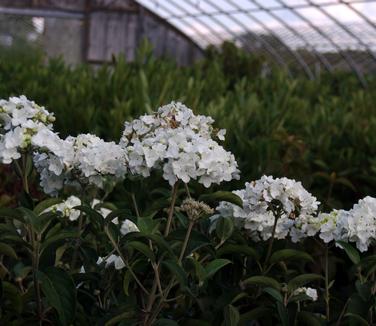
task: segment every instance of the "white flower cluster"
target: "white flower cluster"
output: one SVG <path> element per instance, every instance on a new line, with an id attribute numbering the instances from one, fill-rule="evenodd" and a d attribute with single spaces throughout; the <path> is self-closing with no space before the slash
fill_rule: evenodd
<path id="1" fill-rule="evenodd" d="M 319 222 L 316 226 L 318 230 L 320 238 L 326 243 L 339 240 L 347 242 L 354 242 L 359 250 L 362 252 L 367 251 L 371 244 L 376 241 L 376 198 L 374 198 L 367 196 L 354 205 L 352 209 L 348 211 L 340 210 L 339 211 L 335 210 L 328 214 L 319 214 Z"/>
<path id="2" fill-rule="evenodd" d="M 180 103 L 171 102 L 171 104 L 161 107 L 155 114 L 142 116 L 138 119 L 125 123 L 125 127 L 121 141 L 121 145 L 127 150 L 129 161 L 129 167 L 132 173 L 148 177 L 152 169 L 162 169 L 164 178 L 172 185 L 179 179 L 187 184 L 192 178 L 207 187 L 214 183 L 218 184 L 224 181 L 228 181 L 239 178 L 239 173 L 234 156 L 211 138 L 215 135 L 220 141 L 224 139 L 225 130 L 215 131 L 212 125 L 214 121 L 211 117 L 193 114 L 192 110 Z"/>
<path id="3" fill-rule="evenodd" d="M 74 196 L 70 196 L 64 201 L 58 204 L 52 206 L 45 210 L 45 212 L 58 212 L 62 214 L 62 216 L 67 218 L 71 221 L 76 221 L 79 217 L 81 212 L 73 208 L 81 205 L 81 201 L 78 197 Z"/>
<path id="4" fill-rule="evenodd" d="M 98 258 L 97 263 L 99 265 L 105 262 L 105 268 L 107 268 L 111 266 L 112 265 L 114 265 L 115 269 L 118 270 L 123 269 L 125 266 L 125 264 L 121 257 L 117 255 L 113 254 L 109 255 L 109 256 L 104 258 L 100 257 Z"/>
<path id="5" fill-rule="evenodd" d="M 4 164 L 10 164 L 12 161 L 20 158 L 22 153 L 30 150 L 34 144 L 34 138 L 44 131 L 52 129 L 51 123 L 55 120 L 53 114 L 49 113 L 45 108 L 38 105 L 34 102 L 29 100 L 24 96 L 18 97 L 10 97 L 9 100 L 0 100 L 0 162 Z"/>
<path id="6" fill-rule="evenodd" d="M 279 239 L 283 239 L 290 235 L 292 241 L 296 242 L 305 237 L 314 235 L 317 231 L 310 222 L 317 212 L 319 203 L 316 198 L 304 189 L 301 183 L 285 178 L 274 178 L 270 176 L 264 176 L 260 179 L 250 183 L 246 183 L 245 189 L 232 192 L 241 198 L 243 202 L 243 208 L 227 202 L 221 202 L 217 208 L 219 215 L 214 216 L 233 216 L 237 224 L 247 230 L 251 238 L 256 241 L 269 239 L 272 235 L 276 215 L 278 218 L 275 233 L 275 238 Z"/>
<path id="7" fill-rule="evenodd" d="M 136 224 L 130 220 L 126 219 L 121 223 L 120 231 L 121 235 L 125 235 L 132 232 L 139 232 L 139 230 Z M 105 218 L 113 211 L 109 209 L 104 207 L 100 207 L 101 202 L 97 199 L 94 199 L 91 205 L 93 209 L 95 209 Z M 116 225 L 119 225 L 119 221 L 117 217 L 110 221 Z"/>
<path id="8" fill-rule="evenodd" d="M 312 301 L 317 301 L 318 297 L 317 290 L 309 287 L 301 287 L 297 289 L 296 289 L 293 294 L 295 295 L 304 294 L 309 297 Z"/>
<path id="9" fill-rule="evenodd" d="M 42 136 L 37 138 L 37 144 L 40 149 L 34 156 L 34 163 L 40 175 L 41 181 L 41 185 L 46 193 L 54 195 L 66 185 L 73 185 L 77 186 L 85 184 L 94 185 L 102 189 L 105 183 L 111 181 L 119 181 L 124 178 L 127 170 L 127 158 L 126 153 L 120 146 L 113 142 L 106 142 L 96 136 L 89 134 L 82 134 L 75 137 L 69 137 L 64 140 L 60 139 L 57 135 L 50 131 L 45 131 Z"/>
<path id="10" fill-rule="evenodd" d="M 341 240 L 342 241 L 347 241 L 348 237 L 348 220 L 349 216 L 347 211 L 343 210 L 334 210 L 329 213 L 320 213 L 317 219 L 310 221 L 319 234 L 319 236 L 326 244 L 334 240 L 335 241 Z"/>

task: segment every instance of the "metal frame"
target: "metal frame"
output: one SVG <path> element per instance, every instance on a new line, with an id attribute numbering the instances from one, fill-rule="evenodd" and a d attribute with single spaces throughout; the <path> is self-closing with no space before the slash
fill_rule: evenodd
<path id="1" fill-rule="evenodd" d="M 204 10 L 191 0 L 184 0 L 185 5 L 189 5 L 195 9 L 195 12 L 180 7 L 182 14 L 174 14 L 171 10 L 165 18 L 170 21 L 178 19 L 190 18 L 202 23 L 201 18 L 205 16 L 211 27 L 206 29 L 210 32 L 211 36 L 227 34 L 234 40 L 239 39 L 239 32 L 253 32 L 249 35 L 263 43 L 263 47 L 279 65 L 286 67 L 286 62 L 293 60 L 310 79 L 314 77 L 312 64 L 308 62 L 299 51 L 288 45 L 289 41 L 280 29 L 279 33 L 273 28 L 257 17 L 257 13 L 264 13 L 279 23 L 283 30 L 288 31 L 290 35 L 303 44 L 304 48 L 308 50 L 314 60 L 313 64 L 319 63 L 327 72 L 332 72 L 335 68 L 315 42 L 309 39 L 303 30 L 276 14 L 279 10 L 287 10 L 301 23 L 303 23 L 327 44 L 331 48 L 331 52 L 338 53 L 339 60 L 347 65 L 356 75 L 362 84 L 366 84 L 365 74 L 366 68 L 363 56 L 361 61 L 336 40 L 332 32 L 328 30 L 328 26 L 323 26 L 306 17 L 300 10 L 314 8 L 322 14 L 338 32 L 342 32 L 356 43 L 360 51 L 364 51 L 370 59 L 372 64 L 376 67 L 376 54 L 372 47 L 376 49 L 376 39 L 374 44 L 369 44 L 362 40 L 362 35 L 358 35 L 342 21 L 326 10 L 327 7 L 338 5 L 345 6 L 366 25 L 376 30 L 376 19 L 357 9 L 354 5 L 359 4 L 376 4 L 376 0 L 329 0 L 320 3 L 310 0 L 300 4 L 292 4 L 287 0 L 275 0 L 279 5 L 268 6 L 264 5 L 261 0 L 246 0 L 253 7 L 249 8 L 243 3 L 236 0 L 226 0 L 226 10 L 213 0 L 199 0 L 207 5 Z M 242 13 L 251 21 L 268 34 L 279 38 L 286 42 L 283 53 L 278 53 L 269 42 L 258 36 L 257 32 L 235 16 Z M 233 24 L 237 31 L 222 23 L 217 16 L 225 15 Z M 165 6 L 175 7 L 177 0 L 166 0 Z M 139 1 L 142 5 L 149 0 Z M 190 35 L 194 40 L 196 35 Z M 249 47 L 244 43 L 245 48 Z"/>
<path id="2" fill-rule="evenodd" d="M 320 3 L 314 0 L 307 0 L 303 3 L 293 3 L 289 0 L 274 0 L 274 5 L 268 7 L 263 0 L 168 0 L 134 0 L 135 4 L 139 4 L 149 11 L 161 13 L 160 17 L 182 33 L 186 35 L 201 48 L 209 44 L 217 45 L 227 40 L 242 41 L 244 47 L 250 51 L 255 51 L 251 43 L 247 43 L 241 37 L 247 33 L 250 38 L 249 42 L 256 41 L 261 45 L 260 51 L 266 53 L 278 65 L 285 68 L 292 75 L 292 67 L 289 63 L 294 63 L 294 70 L 301 69 L 309 79 L 315 77 L 314 69 L 316 64 L 320 64 L 326 71 L 331 72 L 335 69 L 337 62 L 330 62 L 328 57 L 321 47 L 322 44 L 327 44 L 331 53 L 337 53 L 339 62 L 354 72 L 360 81 L 365 85 L 366 81 L 365 74 L 368 70 L 376 71 L 376 15 L 358 9 L 357 5 L 373 4 L 376 11 L 376 0 L 326 0 Z M 31 7 L 21 7 L 9 8 L 0 6 L 0 14 L 10 14 L 85 20 L 86 13 L 78 10 L 66 10 L 51 6 L 47 8 Z M 350 27 L 343 20 L 326 9 L 336 5 L 345 6 L 364 26 L 375 31 L 375 41 L 368 42 L 363 39 L 363 35 Z M 328 22 L 328 26 L 318 23 L 301 12 L 314 7 Z M 263 19 L 258 17 L 261 12 L 276 22 L 281 28 L 272 27 Z M 291 13 L 297 21 L 293 23 L 277 13 L 283 9 Z M 281 44 L 276 48 L 271 41 L 262 35 L 269 35 L 281 40 Z M 294 43 L 300 45 L 309 52 L 309 61 Z M 348 40 L 353 40 L 353 44 L 362 54 L 352 51 Z M 307 32 L 317 34 L 318 42 L 308 36 Z M 113 10 L 109 1 L 105 7 L 97 10 Z M 199 3 L 206 3 L 206 9 L 200 8 Z M 225 16 L 228 24 L 221 20 L 220 16 Z M 343 33 L 341 41 L 337 38 Z M 240 13 L 245 19 L 239 18 Z M 301 28 L 302 23 L 307 27 Z"/>

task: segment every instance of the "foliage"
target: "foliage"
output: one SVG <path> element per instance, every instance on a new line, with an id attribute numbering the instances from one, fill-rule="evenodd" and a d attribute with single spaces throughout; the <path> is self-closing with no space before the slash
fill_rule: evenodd
<path id="1" fill-rule="evenodd" d="M 55 113 L 57 120 L 56 128 L 63 136 L 74 135 L 78 132 L 92 132 L 108 140 L 118 139 L 125 120 L 136 117 L 172 100 L 180 100 L 198 113 L 211 115 L 221 127 L 229 131 L 225 146 L 234 153 L 239 163 L 243 181 L 258 178 L 263 173 L 300 179 L 326 206 L 341 208 L 368 194 L 373 196 L 376 179 L 374 154 L 376 146 L 375 119 L 372 113 L 375 101 L 375 81 L 370 79 L 369 89 L 363 89 L 352 75 L 341 73 L 330 75 L 323 74 L 318 80 L 312 81 L 301 78 L 290 79 L 283 71 L 276 69 L 264 76 L 256 58 L 232 54 L 231 46 L 229 50 L 217 55 L 210 53 L 207 59 L 191 67 L 177 67 L 171 62 L 153 58 L 147 48 L 141 49 L 135 63 L 126 63 L 120 57 L 111 65 L 93 69 L 87 66 L 68 67 L 59 59 L 51 60 L 45 65 L 43 57 L 18 59 L 0 58 L 0 98 L 23 93 Z M 235 188 L 231 183 L 227 189 Z"/>
<path id="2" fill-rule="evenodd" d="M 114 65 L 93 69 L 85 66 L 67 67 L 58 59 L 43 65 L 41 57 L 26 64 L 21 60 L 0 62 L 0 98 L 24 93 L 54 112 L 57 118 L 56 125 L 62 136 L 90 131 L 109 140 L 119 139 L 125 121 L 145 113 L 173 99 L 183 101 L 197 112 L 213 116 L 217 126 L 228 130 L 225 147 L 237 157 L 242 173 L 241 181 L 205 189 L 193 181 L 188 185 L 178 183 L 171 189 L 158 172 L 148 179 L 130 176 L 97 204 L 93 206 L 93 193 L 83 191 L 80 196 L 81 204 L 73 208 L 79 212 L 79 219 L 68 219 L 65 210 L 55 209 L 64 198 L 46 199 L 37 186 L 35 171 L 24 168 L 14 173 L 9 165 L 4 173 L 8 181 L 0 194 L 0 292 L 1 304 L 0 324 L 19 325 L 47 324 L 60 325 L 249 325 L 256 323 L 263 325 L 366 325 L 375 323 L 376 306 L 375 283 L 376 258 L 372 251 L 360 254 L 350 243 L 325 244 L 316 236 L 295 244 L 287 239 L 253 242 L 244 230 L 235 225 L 231 216 L 221 217 L 214 225 L 210 220 L 210 210 L 223 200 L 242 207 L 241 199 L 227 190 L 257 178 L 263 173 L 293 177 L 302 181 L 323 203 L 321 209 L 352 206 L 356 198 L 366 194 L 373 195 L 374 177 L 375 119 L 371 116 L 375 93 L 359 87 L 351 76 L 323 76 L 321 80 L 288 79 L 282 71 L 274 71 L 263 77 L 261 67 L 256 67 L 254 76 L 242 75 L 239 66 L 231 76 L 231 69 L 224 68 L 225 54 L 210 55 L 210 59 L 190 67 L 177 68 L 171 62 L 155 60 L 142 50 L 135 64 L 128 64 L 119 59 Z M 193 215 L 187 207 L 187 198 L 203 211 L 208 213 Z M 133 229 L 124 233 L 122 226 L 127 220 Z M 317 290 L 318 298 L 315 302 L 311 287 Z M 11 194 L 14 200 L 12 206 L 5 194 Z"/>

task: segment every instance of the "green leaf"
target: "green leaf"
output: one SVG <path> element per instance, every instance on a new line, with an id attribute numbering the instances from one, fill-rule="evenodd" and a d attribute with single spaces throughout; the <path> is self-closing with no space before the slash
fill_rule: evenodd
<path id="1" fill-rule="evenodd" d="M 62 199 L 58 198 L 50 198 L 43 201 L 36 205 L 33 211 L 36 215 L 39 215 L 52 206 L 53 206 L 62 202 Z"/>
<path id="2" fill-rule="evenodd" d="M 229 254 L 242 254 L 246 256 L 255 258 L 257 260 L 259 259 L 259 255 L 255 249 L 246 245 L 226 244 L 225 243 L 217 252 L 217 256 L 221 256 Z"/>
<path id="3" fill-rule="evenodd" d="M 44 272 L 38 271 L 37 275 L 39 280 L 41 283 L 41 288 L 43 292 L 46 297 L 49 304 L 58 311 L 59 321 L 64 325 L 68 325 L 74 320 L 76 308 L 76 289 L 73 281 L 69 275 L 63 270 L 58 268 L 52 267 L 48 267 Z"/>
<path id="4" fill-rule="evenodd" d="M 134 249 L 140 252 L 145 256 L 151 260 L 153 263 L 155 260 L 155 256 L 154 254 L 148 246 L 141 242 L 137 241 L 132 241 L 127 243 L 127 247 L 133 248 Z"/>
<path id="5" fill-rule="evenodd" d="M 270 295 L 279 302 L 283 303 L 283 298 L 280 292 L 275 289 L 275 288 L 268 287 L 263 289 L 263 292 L 268 293 Z"/>
<path id="6" fill-rule="evenodd" d="M 77 237 L 77 231 L 62 231 L 49 237 L 44 240 L 41 246 L 41 252 L 42 252 L 47 248 L 52 245 L 55 244 L 62 242 L 63 243 L 70 239 L 78 238 Z"/>
<path id="7" fill-rule="evenodd" d="M 207 274 L 205 270 L 205 269 L 200 262 L 193 258 L 189 257 L 188 259 L 190 260 L 187 260 L 193 263 L 195 269 L 195 273 L 199 281 L 199 286 L 202 286 L 204 282 L 207 278 Z"/>
<path id="8" fill-rule="evenodd" d="M 299 322 L 299 325 L 314 326 L 322 326 L 322 320 L 314 314 L 310 312 L 306 311 L 301 311 L 299 312 L 298 313 L 297 318 Z"/>
<path id="9" fill-rule="evenodd" d="M 211 277 L 217 272 L 225 266 L 232 263 L 230 260 L 224 259 L 215 259 L 207 264 L 204 269 L 205 269 L 206 275 L 206 279 L 210 278 Z"/>
<path id="10" fill-rule="evenodd" d="M 23 223 L 25 223 L 22 212 L 16 209 L 6 208 L 0 208 L 0 217 L 6 218 L 11 220 L 15 219 Z"/>
<path id="11" fill-rule="evenodd" d="M 353 313 L 347 313 L 343 316 L 349 318 L 354 319 L 362 325 L 367 326 L 369 326 L 370 325 L 367 320 L 364 319 L 364 318 L 357 314 Z"/>
<path id="12" fill-rule="evenodd" d="M 357 291 L 360 297 L 366 302 L 371 298 L 372 294 L 372 282 L 366 283 L 361 283 L 358 279 L 355 284 Z"/>
<path id="13" fill-rule="evenodd" d="M 138 218 L 137 219 L 137 227 L 139 228 L 140 232 L 142 232 L 146 234 L 153 234 L 158 230 L 160 222 L 159 220 L 155 220 L 151 217 L 140 217 Z"/>
<path id="14" fill-rule="evenodd" d="M 3 296 L 2 301 L 6 306 L 6 308 L 18 315 L 22 313 L 23 307 L 23 303 L 21 295 L 19 291 L 16 286 L 8 282 L 4 281 L 2 281 L 2 286 Z"/>
<path id="15" fill-rule="evenodd" d="M 215 193 L 201 195 L 199 198 L 200 201 L 203 201 L 209 203 L 214 203 L 222 201 L 228 202 L 236 205 L 240 207 L 243 207 L 243 203 L 240 197 L 235 194 L 231 192 L 225 191 L 216 191 L 218 192 L 213 192 Z"/>
<path id="16" fill-rule="evenodd" d="M 23 215 L 26 222 L 31 225 L 34 231 L 38 234 L 42 234 L 51 222 L 52 220 L 52 216 L 55 214 L 47 213 L 40 216 L 39 216 L 32 211 L 26 208 L 22 207 L 18 208 L 18 209 Z"/>
<path id="17" fill-rule="evenodd" d="M 129 219 L 133 220 L 133 216 L 130 213 L 129 209 L 117 209 L 119 210 L 115 210 L 108 214 L 105 219 L 105 223 L 109 223 L 110 222 L 114 219 L 118 217 L 125 217 Z"/>
<path id="18" fill-rule="evenodd" d="M 240 318 L 240 315 L 238 310 L 232 305 L 227 305 L 224 309 L 224 325 L 227 326 L 237 326 L 239 322 Z"/>
<path id="19" fill-rule="evenodd" d="M 104 223 L 104 219 L 102 215 L 94 209 L 88 206 L 85 205 L 82 205 L 74 207 L 75 210 L 78 210 L 86 214 L 86 215 L 92 223 L 96 229 L 103 229 Z"/>
<path id="20" fill-rule="evenodd" d="M 116 316 L 110 319 L 110 320 L 105 323 L 105 326 L 120 325 L 119 322 L 123 321 L 124 320 L 128 320 L 134 316 L 134 311 L 130 312 L 126 311 L 127 312 L 123 312 Z"/>
<path id="21" fill-rule="evenodd" d="M 176 321 L 169 319 L 160 319 L 158 320 L 154 323 L 152 324 L 155 326 L 179 326 L 179 325 Z"/>
<path id="22" fill-rule="evenodd" d="M 126 296 L 129 296 L 129 287 L 130 283 L 133 279 L 133 277 L 130 271 L 128 270 L 127 270 L 124 275 L 123 282 L 123 289 Z"/>
<path id="23" fill-rule="evenodd" d="M 8 256 L 14 258 L 14 259 L 18 259 L 17 255 L 15 251 L 12 247 L 7 244 L 4 243 L 0 243 L 0 254 Z"/>
<path id="24" fill-rule="evenodd" d="M 283 326 L 289 326 L 289 317 L 288 312 L 285 306 L 280 302 L 276 302 L 277 309 L 280 319 L 281 322 Z"/>
<path id="25" fill-rule="evenodd" d="M 219 239 L 223 242 L 229 238 L 232 234 L 234 230 L 234 224 L 231 218 L 229 217 L 221 217 L 217 220 L 216 227 L 216 233 Z"/>
<path id="26" fill-rule="evenodd" d="M 288 289 L 291 293 L 292 292 L 296 289 L 305 285 L 308 283 L 319 280 L 323 280 L 324 279 L 321 275 L 315 274 L 301 274 L 303 275 L 299 275 L 292 279 L 288 282 Z"/>
<path id="27" fill-rule="evenodd" d="M 358 251 L 351 245 L 350 244 L 343 241 L 337 241 L 338 244 L 343 248 L 350 259 L 353 263 L 357 265 L 360 261 L 360 256 Z"/>
<path id="28" fill-rule="evenodd" d="M 248 322 L 255 321 L 261 319 L 265 316 L 268 315 L 272 312 L 271 309 L 264 307 L 258 307 L 256 308 L 251 310 L 241 315 L 240 316 L 239 326 L 245 326 L 251 324 Z"/>
<path id="29" fill-rule="evenodd" d="M 309 261 L 313 262 L 313 258 L 307 253 L 302 251 L 291 249 L 283 249 L 273 253 L 270 259 L 271 264 L 272 263 L 276 263 L 280 261 L 293 260 L 302 260 Z"/>
<path id="30" fill-rule="evenodd" d="M 174 275 L 181 285 L 183 287 L 185 287 L 187 284 L 187 275 L 183 268 L 174 261 L 172 260 L 167 260 L 162 262 L 162 264 Z"/>
<path id="31" fill-rule="evenodd" d="M 243 281 L 243 284 L 248 285 L 256 285 L 260 286 L 264 288 L 269 287 L 273 288 L 279 291 L 280 291 L 281 287 L 281 286 L 278 281 L 270 277 L 264 276 L 253 276 Z"/>

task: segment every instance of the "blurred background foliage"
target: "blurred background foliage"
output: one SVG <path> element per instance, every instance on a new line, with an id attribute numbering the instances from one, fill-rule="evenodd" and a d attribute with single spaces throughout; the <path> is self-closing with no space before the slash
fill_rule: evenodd
<path id="1" fill-rule="evenodd" d="M 27 56 L 24 51 L 0 49 L 0 98 L 23 94 L 55 113 L 57 118 L 55 129 L 63 136 L 89 132 L 94 133 L 108 140 L 118 140 L 122 131 L 124 121 L 137 117 L 173 100 L 183 102 L 197 113 L 211 115 L 216 121 L 217 128 L 227 128 L 226 149 L 234 153 L 242 170 L 241 180 L 224 186 L 228 189 L 240 188 L 247 181 L 257 179 L 263 174 L 293 178 L 301 181 L 328 208 L 350 208 L 357 199 L 367 195 L 376 196 L 376 107 L 376 79 L 372 76 L 368 77 L 368 89 L 363 88 L 351 73 L 320 74 L 315 81 L 300 77 L 290 78 L 286 72 L 276 67 L 266 66 L 262 57 L 255 57 L 242 51 L 230 43 L 225 43 L 220 50 L 208 48 L 205 59 L 189 67 L 178 67 L 169 59 L 157 59 L 152 56 L 150 47 L 146 44 L 140 48 L 136 60 L 129 64 L 121 58 L 114 58 L 111 64 L 95 67 L 87 65 L 68 66 L 61 59 L 45 60 L 43 54 L 31 48 Z M 1 168 L 0 205 L 9 203 L 12 193 L 18 189 L 10 175 L 9 169 Z M 160 183 L 160 178 L 153 181 Z"/>

